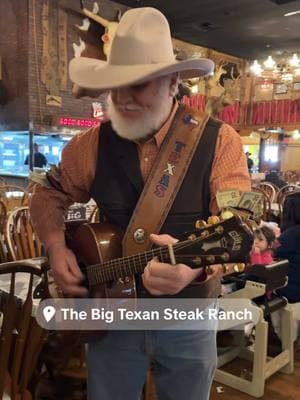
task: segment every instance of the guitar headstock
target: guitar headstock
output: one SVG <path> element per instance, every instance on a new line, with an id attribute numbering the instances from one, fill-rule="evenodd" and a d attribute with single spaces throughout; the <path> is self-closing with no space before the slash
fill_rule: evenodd
<path id="1" fill-rule="evenodd" d="M 212 225 L 208 225 L 189 233 L 188 240 L 179 243 L 174 246 L 174 253 L 177 263 L 184 263 L 194 268 L 198 268 L 207 265 L 223 263 L 239 263 L 246 262 L 252 247 L 253 239 L 253 235 L 249 227 L 237 216 L 233 217 Z"/>

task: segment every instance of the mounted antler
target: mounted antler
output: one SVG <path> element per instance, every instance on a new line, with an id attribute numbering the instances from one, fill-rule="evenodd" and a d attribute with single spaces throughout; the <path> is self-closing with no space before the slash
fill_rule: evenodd
<path id="1" fill-rule="evenodd" d="M 84 4 L 83 0 L 80 0 L 81 9 L 84 15 L 85 15 L 89 18 L 93 20 L 106 28 L 107 28 L 110 22 L 104 18 L 99 15 L 92 12 L 85 8 L 83 2 Z"/>
<path id="2" fill-rule="evenodd" d="M 206 105 L 206 112 L 210 115 L 215 116 L 220 112 L 227 106 L 233 104 L 235 99 L 237 90 L 240 83 L 241 75 L 240 71 L 238 69 L 238 74 L 235 78 L 234 73 L 234 67 L 232 67 L 230 74 L 232 78 L 226 81 L 225 88 L 219 83 L 212 87 L 217 86 L 223 90 L 220 96 L 216 97 L 210 97 Z M 223 67 L 224 63 L 221 63 L 221 67 L 224 72 Z M 225 73 L 220 71 L 221 73 L 219 77 Z M 226 74 L 226 69 L 225 72 Z"/>
<path id="3" fill-rule="evenodd" d="M 81 56 L 103 60 L 107 59 L 110 51 L 111 44 L 117 28 L 121 13 L 119 9 L 116 17 L 118 21 L 109 21 L 98 14 L 99 8 L 98 4 L 94 3 L 93 11 L 91 11 L 84 7 L 84 1 L 80 0 L 80 7 L 76 7 L 70 8 L 66 1 L 62 0 L 61 7 L 65 9 L 68 13 L 72 13 L 82 17 L 82 16 L 87 17 L 82 22 L 81 26 L 75 24 L 74 28 L 81 40 L 79 44 L 73 44 L 75 57 Z M 77 98 L 88 96 L 94 98 L 99 96 L 100 92 L 96 90 L 83 89 L 74 83 L 72 91 L 73 95 Z"/>
<path id="4" fill-rule="evenodd" d="M 104 44 L 103 43 L 103 48 L 104 54 L 108 57 L 110 50 L 111 44 L 117 28 L 118 26 L 118 22 L 114 21 L 110 21 L 95 13 L 90 11 L 84 7 L 83 0 L 80 0 L 80 1 L 82 12 L 85 15 L 89 18 L 101 25 L 105 28 L 105 32 L 101 37 L 102 40 Z M 120 11 L 119 9 L 118 16 L 118 21 L 120 18 Z"/>
<path id="5" fill-rule="evenodd" d="M 233 103 L 235 99 L 237 90 L 240 83 L 241 75 L 240 70 L 238 70 L 238 74 L 235 78 L 234 75 L 234 69 L 232 66 L 231 73 L 231 78 L 228 82 L 227 86 L 223 94 L 223 103 L 221 103 L 225 106 L 233 104 Z"/>
<path id="6" fill-rule="evenodd" d="M 220 82 L 220 80 L 221 76 L 227 73 L 226 69 L 223 67 L 228 64 L 226 63 L 228 62 L 221 62 L 218 64 L 216 64 L 214 75 L 210 76 L 206 79 L 206 85 L 207 89 L 211 91 L 213 89 L 217 87 L 223 89 L 223 87 Z"/>

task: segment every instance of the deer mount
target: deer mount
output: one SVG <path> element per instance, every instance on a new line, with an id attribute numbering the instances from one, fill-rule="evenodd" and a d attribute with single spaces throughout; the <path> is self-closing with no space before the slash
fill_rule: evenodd
<path id="1" fill-rule="evenodd" d="M 224 61 L 217 63 L 216 66 L 214 75 L 206 79 L 206 91 L 208 99 L 206 106 L 206 111 L 209 115 L 214 116 L 221 112 L 226 106 L 233 104 L 235 100 L 239 99 L 240 94 L 240 90 L 241 72 L 238 65 Z"/>
<path id="2" fill-rule="evenodd" d="M 116 21 L 111 21 L 101 16 L 99 12 L 100 10 L 98 3 L 94 1 L 92 10 L 85 8 L 83 0 L 80 0 L 80 7 L 70 8 L 68 4 L 64 7 L 66 11 L 75 14 L 81 18 L 81 25 L 78 24 L 73 27 L 79 37 L 79 43 L 73 43 L 74 57 L 79 57 L 79 56 L 99 59 L 102 60 L 106 60 L 109 54 L 111 44 L 117 28 L 121 15 L 121 11 L 117 9 Z M 98 90 L 89 90 L 81 88 L 74 83 L 72 91 L 73 95 L 77 98 L 88 96 L 94 98 L 99 97 L 100 93 Z"/>

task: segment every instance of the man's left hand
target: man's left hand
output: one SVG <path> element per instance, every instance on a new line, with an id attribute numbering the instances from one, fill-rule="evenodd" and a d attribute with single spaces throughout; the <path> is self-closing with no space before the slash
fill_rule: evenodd
<path id="1" fill-rule="evenodd" d="M 153 295 L 173 295 L 178 293 L 201 274 L 201 269 L 192 269 L 188 266 L 184 264 L 180 264 L 172 265 L 173 264 L 159 262 L 157 258 L 153 258 L 147 265 L 142 276 L 144 287 Z M 170 244 L 175 244 L 178 240 L 166 234 L 160 235 L 156 235 L 152 234 L 150 237 L 152 242 L 158 245 L 162 246 Z"/>

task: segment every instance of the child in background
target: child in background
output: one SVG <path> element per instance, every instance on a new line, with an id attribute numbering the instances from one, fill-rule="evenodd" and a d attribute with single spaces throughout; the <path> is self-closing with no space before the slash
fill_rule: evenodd
<path id="1" fill-rule="evenodd" d="M 251 253 L 250 254 L 250 262 L 253 266 L 253 264 L 260 264 L 267 265 L 273 263 L 273 253 L 272 249 L 276 238 L 274 233 L 272 229 L 267 226 L 262 226 L 254 231 L 254 241 Z"/>

